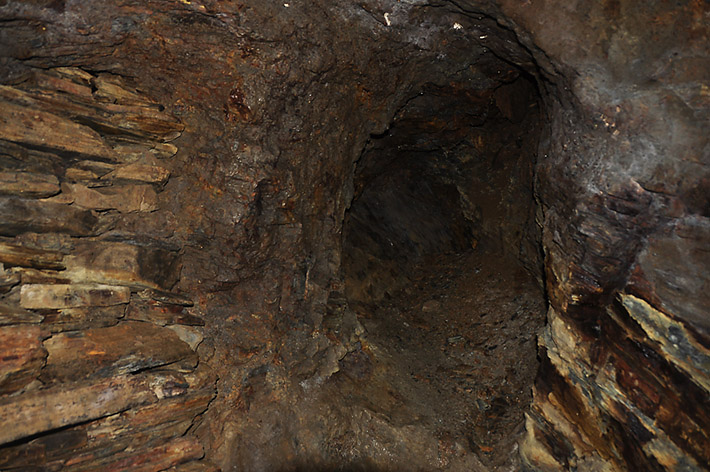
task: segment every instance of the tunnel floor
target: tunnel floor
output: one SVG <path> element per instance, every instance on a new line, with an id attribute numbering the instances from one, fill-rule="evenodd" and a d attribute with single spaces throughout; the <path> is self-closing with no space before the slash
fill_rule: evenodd
<path id="1" fill-rule="evenodd" d="M 448 463 L 451 459 L 477 455 L 489 470 L 518 470 L 516 443 L 523 431 L 524 411 L 531 401 L 531 389 L 537 366 L 536 335 L 544 322 L 545 304 L 539 284 L 516 261 L 497 253 L 487 253 L 480 247 L 463 254 L 428 256 L 409 275 L 412 282 L 390 299 L 377 305 L 357 305 L 353 307 L 366 331 L 362 349 L 347 356 L 341 363 L 340 383 L 350 401 L 360 402 L 397 424 L 411 422 L 434 433 L 439 442 L 439 466 L 452 470 L 486 470 L 462 459 L 458 467 Z"/>

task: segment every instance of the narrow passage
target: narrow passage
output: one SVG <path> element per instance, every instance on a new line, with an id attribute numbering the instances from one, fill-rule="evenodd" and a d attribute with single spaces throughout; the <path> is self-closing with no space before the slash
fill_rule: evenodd
<path id="1" fill-rule="evenodd" d="M 464 448 L 478 455 L 484 464 L 494 470 L 517 470 L 516 443 L 523 431 L 524 409 L 530 404 L 532 383 L 537 369 L 536 335 L 544 322 L 545 305 L 539 285 L 515 260 L 498 253 L 487 253 L 481 246 L 462 254 L 427 256 L 411 274 L 412 282 L 387 301 L 374 305 L 361 304 L 355 307 L 369 342 L 360 353 L 351 354 L 343 362 L 342 373 L 350 379 L 362 380 L 353 384 L 354 400 L 364 401 L 375 411 L 392 418 L 402 415 L 402 421 L 413 421 L 434 432 L 440 443 L 439 448 Z M 381 375 L 363 375 L 363 370 L 376 371 L 370 364 L 379 364 Z"/>

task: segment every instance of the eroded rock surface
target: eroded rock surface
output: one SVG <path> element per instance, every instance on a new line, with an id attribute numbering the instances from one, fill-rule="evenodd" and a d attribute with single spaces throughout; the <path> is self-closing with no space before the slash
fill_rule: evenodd
<path id="1" fill-rule="evenodd" d="M 157 239 L 141 238 L 127 227 L 123 218 L 134 212 L 153 212 L 169 173 L 155 162 L 152 149 L 176 138 L 183 127 L 175 117 L 159 112 L 155 103 L 128 89 L 122 78 L 111 78 L 107 87 L 101 77 L 76 68 L 53 68 L 34 72 L 19 85 L 3 86 L 4 132 L 0 164 L 4 170 L 2 188 L 4 207 L 0 260 L 3 280 L 0 373 L 0 417 L 5 427 L 0 438 L 0 467 L 4 470 L 161 470 L 203 458 L 205 449 L 194 437 L 182 437 L 214 397 L 215 376 L 207 366 L 197 363 L 196 345 L 148 316 L 139 315 L 151 302 L 171 306 L 169 295 L 159 290 L 172 290 L 180 276 L 180 249 Z M 174 313 L 183 310 L 185 296 L 173 295 L 180 300 Z M 129 94 L 132 107 L 120 105 Z M 131 142 L 132 152 L 124 152 L 124 142 Z M 142 162 L 138 164 L 116 165 L 116 162 Z M 200 461 L 202 471 L 213 467 Z M 135 178 L 136 169 L 146 176 Z M 176 324 L 186 318 L 171 319 Z"/>
<path id="2" fill-rule="evenodd" d="M 445 231 L 447 251 L 473 247 L 475 241 L 496 242 L 543 282 L 548 303 L 547 326 L 539 341 L 539 366 L 521 448 L 523 465 L 533 470 L 701 470 L 710 468 L 707 295 L 708 197 L 708 11 L 707 2 L 604 2 L 435 0 L 283 1 L 7 1 L 0 4 L 0 327 L 2 342 L 0 419 L 17 427 L 3 430 L 0 469 L 151 470 L 292 470 L 352 458 L 343 447 L 354 429 L 369 446 L 359 452 L 367 469 L 386 468 L 393 464 L 379 438 L 417 440 L 430 459 L 448 450 L 482 467 L 474 447 L 410 428 L 390 416 L 364 416 L 337 423 L 359 405 L 348 405 L 334 373 L 358 377 L 365 330 L 344 294 L 393 295 L 412 273 L 397 274 L 409 257 L 362 251 L 353 262 L 378 281 L 354 289 L 343 269 L 346 212 L 379 176 L 367 174 L 368 152 L 398 149 L 451 157 L 445 166 L 420 165 L 413 175 L 435 177 L 417 194 L 416 179 L 401 187 L 417 197 L 446 195 L 422 209 L 437 225 L 412 229 L 410 213 L 395 211 L 405 203 L 379 193 L 410 236 L 396 242 L 431 249 L 417 240 Z M 128 331 L 149 323 L 156 340 L 196 352 L 199 362 L 135 363 L 148 370 L 77 379 L 44 377 L 45 343 L 104 330 Z M 360 248 L 378 248 L 387 239 L 365 227 Z M 384 175 L 400 185 L 409 167 Z M 123 346 L 106 358 L 125 359 Z M 460 176 L 477 176 L 467 188 Z"/>

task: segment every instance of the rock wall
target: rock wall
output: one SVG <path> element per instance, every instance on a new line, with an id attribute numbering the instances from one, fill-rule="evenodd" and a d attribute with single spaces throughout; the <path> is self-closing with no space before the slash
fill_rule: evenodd
<path id="1" fill-rule="evenodd" d="M 176 117 L 117 77 L 68 67 L 34 71 L 15 86 L 0 86 L 0 143 L 1 271 L 0 334 L 0 417 L 4 426 L 0 435 L 0 467 L 4 470 L 166 470 L 215 470 L 206 464 L 197 468 L 194 461 L 204 456 L 203 446 L 194 438 L 183 436 L 215 396 L 215 376 L 207 365 L 199 362 L 195 350 L 202 340 L 203 319 L 193 311 L 191 297 L 170 291 L 181 276 L 181 247 L 131 231 L 131 226 L 153 216 L 171 172 L 162 164 L 178 151 L 173 142 L 185 128 Z"/>
<path id="2" fill-rule="evenodd" d="M 698 189 L 707 187 L 708 141 L 702 130 L 708 122 L 708 102 L 699 79 L 708 66 L 707 21 L 710 10 L 702 2 L 644 5 L 621 1 L 563 10 L 547 3 L 534 10 L 503 2 L 502 8 L 554 64 L 547 73 L 557 77 L 556 99 L 549 97 L 550 136 L 541 150 L 538 187 L 544 214 L 543 244 L 546 255 L 547 290 L 550 302 L 547 330 L 540 340 L 542 362 L 522 452 L 532 470 L 704 470 L 710 467 L 708 452 L 708 330 L 698 313 L 707 305 L 707 257 L 699 248 L 707 245 L 707 195 Z"/>
<path id="3" fill-rule="evenodd" d="M 322 459 L 332 429 L 303 432 L 315 410 L 298 409 L 306 398 L 326 407 L 339 399 L 319 397 L 320 388 L 357 340 L 360 328 L 350 311 L 332 306 L 343 288 L 339 273 L 343 217 L 353 195 L 353 167 L 371 133 L 382 133 L 400 108 L 427 85 L 490 79 L 500 71 L 523 69 L 538 82 L 547 123 L 538 153 L 536 193 L 541 203 L 547 289 L 550 305 L 548 328 L 540 343 L 542 360 L 522 453 L 532 470 L 679 470 L 708 468 L 708 350 L 707 297 L 708 189 L 708 6 L 701 0 L 674 3 L 529 1 L 449 2 L 370 0 L 355 2 L 41 1 L 0 3 L 0 102 L 1 308 L 0 417 L 5 423 L 0 468 L 43 467 L 158 471 L 184 463 L 182 470 L 210 469 L 209 462 L 189 462 L 203 455 L 224 469 L 269 470 Z"/>

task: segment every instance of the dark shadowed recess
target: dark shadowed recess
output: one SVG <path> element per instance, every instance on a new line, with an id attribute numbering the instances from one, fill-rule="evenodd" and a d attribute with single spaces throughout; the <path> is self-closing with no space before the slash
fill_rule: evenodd
<path id="1" fill-rule="evenodd" d="M 494 81 L 492 88 L 478 88 L 475 84 L 425 85 L 420 93 L 402 106 L 385 132 L 371 137 L 358 162 L 355 173 L 355 196 L 345 219 L 344 234 L 344 271 L 348 295 L 352 301 L 375 301 L 389 298 L 410 282 L 409 276 L 414 266 L 435 255 L 483 251 L 503 254 L 516 259 L 540 281 L 542 275 L 539 225 L 535 221 L 537 207 L 534 186 L 534 171 L 541 126 L 540 97 L 533 79 L 518 69 L 507 65 L 506 75 Z M 501 64 L 496 64 L 495 74 L 499 76 Z"/>
<path id="2" fill-rule="evenodd" d="M 492 60 L 483 67 L 488 80 L 461 79 L 426 84 L 400 107 L 384 132 L 370 137 L 354 170 L 354 197 L 345 217 L 343 233 L 343 270 L 345 294 L 364 326 L 367 342 L 386 347 L 396 369 L 391 378 L 415 379 L 413 385 L 402 394 L 423 417 L 446 418 L 431 429 L 444 431 L 476 453 L 488 467 L 516 467 L 514 442 L 523 423 L 523 411 L 529 406 L 531 385 L 538 366 L 534 338 L 544 319 L 543 268 L 535 167 L 541 136 L 544 132 L 542 101 L 535 79 L 520 69 L 501 60 Z M 347 365 L 341 361 L 341 371 L 348 375 Z M 416 398 L 422 398 L 423 408 L 418 410 Z"/>

